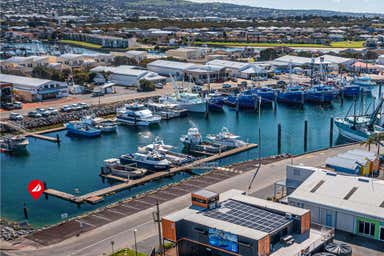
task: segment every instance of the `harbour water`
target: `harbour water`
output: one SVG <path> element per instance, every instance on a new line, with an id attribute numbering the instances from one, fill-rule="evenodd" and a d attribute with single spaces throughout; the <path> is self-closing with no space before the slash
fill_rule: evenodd
<path id="1" fill-rule="evenodd" d="M 298 154 L 304 152 L 303 143 L 304 120 L 308 120 L 308 151 L 329 147 L 329 135 L 330 117 L 344 116 L 352 104 L 352 100 L 345 100 L 343 106 L 338 101 L 329 106 L 307 105 L 303 109 L 278 105 L 276 112 L 268 108 L 263 109 L 259 120 L 258 112 L 236 112 L 230 109 L 226 108 L 224 113 L 210 113 L 208 120 L 202 115 L 190 115 L 185 118 L 162 121 L 159 127 L 147 128 L 138 128 L 119 126 L 116 134 L 109 134 L 93 139 L 84 139 L 68 137 L 65 131 L 49 134 L 53 136 L 59 135 L 62 140 L 60 145 L 31 138 L 28 153 L 20 155 L 1 154 L 1 216 L 11 220 L 20 221 L 24 219 L 23 206 L 24 201 L 28 207 L 29 223 L 35 226 L 41 226 L 61 221 L 61 214 L 66 213 L 72 217 L 101 206 L 172 182 L 186 178 L 190 175 L 182 172 L 171 179 L 157 181 L 106 197 L 104 202 L 95 206 L 84 204 L 79 207 L 75 204 L 51 197 L 47 200 L 42 196 L 38 201 L 34 201 L 27 192 L 27 184 L 34 179 L 39 179 L 45 181 L 49 187 L 74 194 L 77 189 L 82 194 L 108 186 L 108 181 L 103 182 L 98 174 L 104 159 L 115 157 L 125 153 L 136 151 L 137 147 L 151 143 L 155 136 L 161 136 L 167 144 L 176 145 L 181 149 L 180 136 L 186 133 L 191 126 L 197 126 L 204 137 L 209 133 L 217 133 L 224 126 L 247 141 L 257 143 L 259 123 L 262 131 L 261 156 L 268 156 L 277 154 L 277 125 L 281 122 L 282 130 L 282 153 Z M 259 150 L 255 149 L 220 161 L 220 165 L 227 164 L 256 157 Z M 346 142 L 338 138 L 338 133 L 335 127 L 334 134 L 334 144 L 340 144 Z M 368 105 L 372 98 L 366 98 L 365 103 Z"/>

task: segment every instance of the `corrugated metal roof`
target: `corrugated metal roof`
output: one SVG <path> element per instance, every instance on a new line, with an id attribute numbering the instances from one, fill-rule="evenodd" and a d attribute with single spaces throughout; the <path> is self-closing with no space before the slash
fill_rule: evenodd
<path id="1" fill-rule="evenodd" d="M 39 87 L 43 85 L 52 81 L 52 80 L 43 79 L 27 77 L 23 76 L 10 75 L 6 74 L 0 74 L 0 81 L 3 82 L 11 83 L 16 85 L 20 85 L 32 87 Z"/>

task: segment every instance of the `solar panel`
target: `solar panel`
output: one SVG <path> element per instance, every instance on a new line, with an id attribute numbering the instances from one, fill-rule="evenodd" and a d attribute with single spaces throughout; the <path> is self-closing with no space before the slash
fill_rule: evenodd
<path id="1" fill-rule="evenodd" d="M 239 225 L 268 233 L 272 233 L 282 228 L 289 224 L 292 220 L 287 219 L 284 215 L 282 215 L 259 208 L 258 207 L 241 202 L 231 199 L 223 201 L 220 208 L 211 210 L 203 213 L 205 216 Z M 221 210 L 225 208 L 225 211 Z"/>

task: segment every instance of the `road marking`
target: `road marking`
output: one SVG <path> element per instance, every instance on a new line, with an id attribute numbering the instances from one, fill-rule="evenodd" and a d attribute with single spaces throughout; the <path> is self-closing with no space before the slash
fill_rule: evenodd
<path id="1" fill-rule="evenodd" d="M 152 223 L 153 223 L 152 219 L 151 221 L 146 222 L 139 225 L 120 232 L 108 237 L 104 239 L 89 245 L 75 252 L 73 252 L 69 255 L 75 255 L 94 246 L 104 242 L 110 240 L 115 237 L 120 236 L 121 234 L 130 231 L 128 232 L 133 232 L 133 230 L 138 229 L 142 226 Z"/>
<path id="2" fill-rule="evenodd" d="M 110 222 L 113 221 L 111 219 L 104 217 L 94 214 L 90 216 L 93 216 L 100 219 L 106 220 Z"/>
<path id="3" fill-rule="evenodd" d="M 119 214 L 125 216 L 127 215 L 123 213 L 115 210 L 107 209 L 107 211 L 108 211 Z"/>
<path id="4" fill-rule="evenodd" d="M 80 222 L 80 220 L 76 220 L 76 222 L 86 224 L 84 225 L 88 225 L 95 228 L 98 226 L 89 223 L 81 220 Z"/>

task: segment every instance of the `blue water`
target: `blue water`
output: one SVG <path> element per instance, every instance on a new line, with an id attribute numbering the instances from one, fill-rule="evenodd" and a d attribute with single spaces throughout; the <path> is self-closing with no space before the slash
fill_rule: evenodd
<path id="1" fill-rule="evenodd" d="M 271 109 L 266 108 L 262 110 L 260 121 L 256 112 L 241 112 L 237 115 L 235 111 L 228 109 L 223 113 L 210 113 L 209 119 L 205 119 L 203 115 L 195 114 L 185 118 L 162 121 L 158 128 L 138 128 L 119 126 L 116 134 L 111 134 L 92 139 L 81 139 L 66 136 L 66 131 L 48 134 L 52 136 L 59 135 L 62 140 L 61 146 L 54 143 L 35 139 L 31 139 L 27 154 L 17 155 L 1 154 L 1 215 L 6 218 L 19 221 L 24 219 L 23 210 L 23 202 L 27 204 L 30 223 L 36 226 L 50 224 L 60 221 L 60 214 L 68 213 L 70 217 L 92 210 L 99 206 L 107 204 L 165 184 L 178 181 L 190 175 L 183 173 L 172 178 L 154 182 L 122 192 L 106 198 L 105 202 L 96 206 L 84 204 L 79 207 L 75 204 L 51 197 L 46 201 L 43 196 L 35 202 L 27 193 L 27 184 L 34 179 L 39 179 L 45 181 L 49 187 L 74 194 L 77 188 L 82 194 L 108 186 L 98 175 L 104 159 L 118 156 L 124 153 L 136 151 L 137 147 L 150 143 L 155 136 L 161 136 L 167 144 L 175 145 L 181 151 L 180 135 L 185 134 L 188 128 L 195 124 L 203 135 L 220 132 L 223 125 L 249 142 L 257 143 L 259 123 L 262 131 L 261 156 L 267 156 L 277 154 L 277 124 L 282 123 L 282 152 L 293 154 L 303 153 L 303 140 L 304 120 L 308 120 L 308 151 L 329 147 L 329 117 L 344 116 L 351 105 L 351 101 L 345 100 L 343 107 L 337 102 L 327 107 L 312 105 L 306 105 L 304 109 L 279 105 L 276 112 Z M 256 157 L 258 150 L 251 150 L 220 161 L 220 165 Z M 338 129 L 334 128 L 334 144 L 345 142 L 338 137 Z M 366 102 L 372 101 L 370 97 Z"/>

